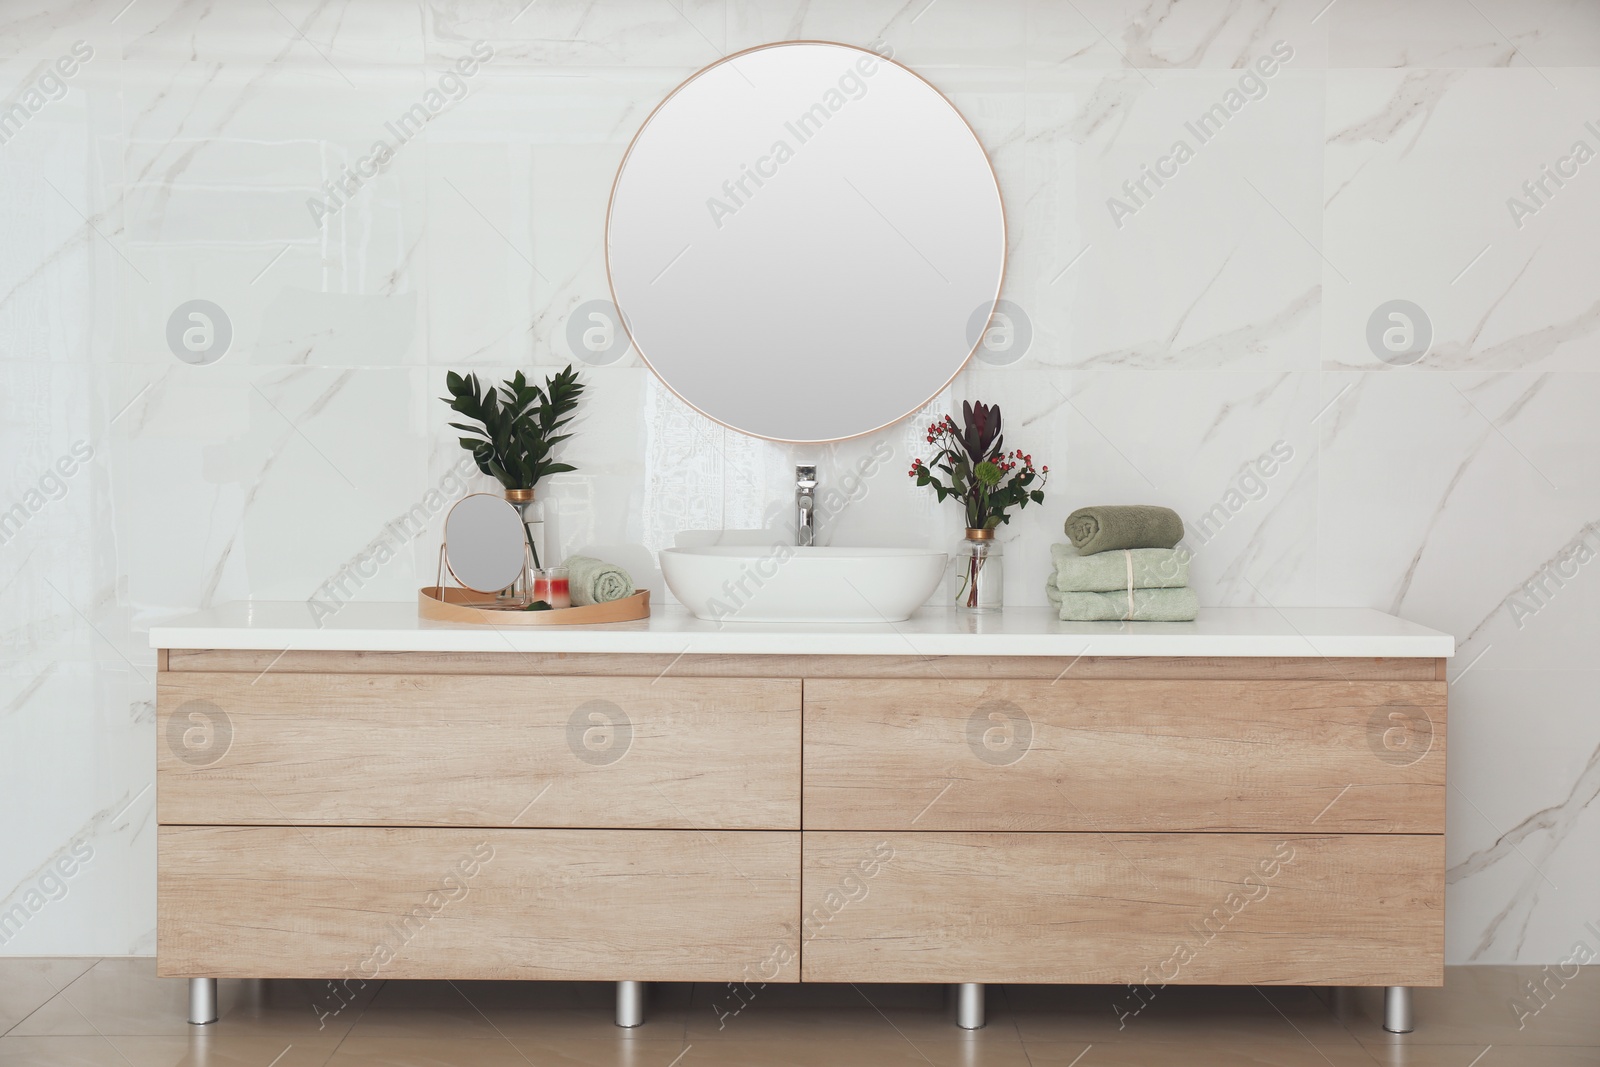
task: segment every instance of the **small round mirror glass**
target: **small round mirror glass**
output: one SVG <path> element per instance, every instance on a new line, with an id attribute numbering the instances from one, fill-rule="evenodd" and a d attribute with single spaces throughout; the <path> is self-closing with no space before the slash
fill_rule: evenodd
<path id="1" fill-rule="evenodd" d="M 670 390 L 703 414 L 737 431 L 786 442 L 831 441 L 871 432 L 914 413 L 946 387 L 974 351 L 999 295 L 1005 255 L 1005 225 L 998 184 L 982 144 L 950 101 L 919 76 L 873 51 L 825 42 L 791 42 L 740 52 L 696 74 L 664 100 L 641 127 L 618 170 L 607 221 L 607 266 L 620 316 L 644 359 Z"/>
<path id="2" fill-rule="evenodd" d="M 513 585 L 521 575 L 524 567 L 526 538 L 521 519 L 513 505 L 495 494 L 475 493 L 464 497 L 451 508 L 445 521 L 444 531 L 446 564 L 452 576 L 464 587 L 475 592 L 494 593 Z"/>

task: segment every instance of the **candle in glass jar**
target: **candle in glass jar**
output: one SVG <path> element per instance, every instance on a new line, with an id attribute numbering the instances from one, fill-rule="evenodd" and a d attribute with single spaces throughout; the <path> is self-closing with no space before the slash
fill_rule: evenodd
<path id="1" fill-rule="evenodd" d="M 553 610 L 571 607 L 569 580 L 567 572 L 564 568 L 547 568 L 536 571 L 534 582 L 534 599 L 548 603 Z"/>

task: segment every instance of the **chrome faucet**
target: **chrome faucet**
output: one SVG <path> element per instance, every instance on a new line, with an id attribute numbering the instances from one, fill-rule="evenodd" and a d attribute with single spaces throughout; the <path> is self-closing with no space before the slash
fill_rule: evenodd
<path id="1" fill-rule="evenodd" d="M 813 546 L 815 538 L 815 492 L 817 485 L 815 464 L 802 464 L 796 466 L 796 498 L 797 546 Z"/>

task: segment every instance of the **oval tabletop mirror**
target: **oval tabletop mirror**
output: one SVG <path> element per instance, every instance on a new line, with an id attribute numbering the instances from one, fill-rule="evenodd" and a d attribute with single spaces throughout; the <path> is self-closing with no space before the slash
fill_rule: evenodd
<path id="1" fill-rule="evenodd" d="M 672 391 L 702 414 L 746 434 L 789 442 L 831 441 L 872 432 L 916 412 L 948 385 L 973 352 L 999 294 L 1005 258 L 1005 223 L 998 185 L 984 148 L 955 107 L 925 80 L 894 62 L 864 49 L 824 41 L 766 45 L 736 54 L 695 74 L 662 102 L 640 128 L 618 171 L 607 218 L 607 265 L 616 305 L 643 359 Z"/>
<path id="2" fill-rule="evenodd" d="M 522 576 L 525 558 L 526 536 L 521 518 L 515 508 L 503 498 L 489 493 L 476 493 L 465 496 L 451 507 L 444 524 L 444 560 L 452 576 L 464 587 L 475 592 L 495 593 L 512 585 Z"/>

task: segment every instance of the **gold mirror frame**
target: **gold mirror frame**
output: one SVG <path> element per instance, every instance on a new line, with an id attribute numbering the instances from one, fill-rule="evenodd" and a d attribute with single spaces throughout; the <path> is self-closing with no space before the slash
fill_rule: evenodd
<path id="1" fill-rule="evenodd" d="M 627 335 L 631 345 L 655 377 L 670 393 L 696 413 L 725 428 L 744 435 L 783 444 L 829 444 L 876 434 L 909 418 L 925 408 L 951 385 L 968 366 L 992 324 L 1005 283 L 1009 250 L 1007 218 L 1002 190 L 992 159 L 975 129 L 949 97 L 916 71 L 889 56 L 860 46 L 825 40 L 802 39 L 761 44 L 732 53 L 698 70 L 682 81 L 656 105 L 634 133 L 618 166 L 608 198 L 603 244 L 608 289 L 621 327 Z M 956 370 L 929 396 L 903 414 L 876 427 L 840 437 L 807 439 L 776 438 L 733 426 L 709 414 L 682 395 L 657 368 L 634 336 L 616 292 L 613 279 L 610 250 L 612 214 L 617 188 L 638 140 L 658 112 L 688 85 L 709 71 L 751 53 L 769 49 L 805 45 L 820 45 L 857 51 L 894 65 L 919 80 L 941 98 L 971 134 L 985 160 L 994 181 L 1001 222 L 1001 267 L 989 313 L 976 340 Z"/>
<path id="2" fill-rule="evenodd" d="M 517 521 L 518 529 L 522 529 L 521 519 L 513 505 L 503 497 L 493 493 L 478 492 L 465 495 L 455 502 L 447 512 L 441 531 L 441 542 L 438 573 L 436 577 L 436 586 L 442 589 L 444 585 L 443 577 L 446 572 L 464 589 L 481 594 L 497 594 L 518 584 L 529 564 L 530 552 L 526 542 L 526 534 L 521 534 L 522 548 L 518 574 L 504 585 L 489 589 L 481 589 L 466 583 L 455 570 L 449 556 L 448 545 L 448 534 L 451 515 L 466 502 L 478 497 L 485 497 L 503 504 Z"/>

